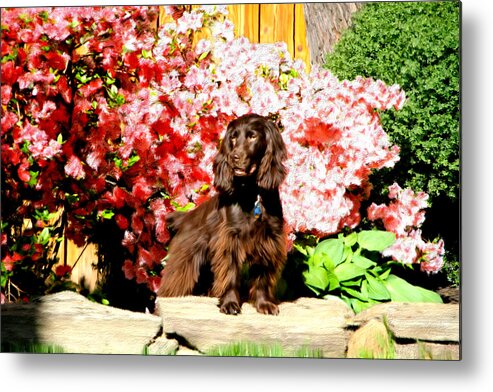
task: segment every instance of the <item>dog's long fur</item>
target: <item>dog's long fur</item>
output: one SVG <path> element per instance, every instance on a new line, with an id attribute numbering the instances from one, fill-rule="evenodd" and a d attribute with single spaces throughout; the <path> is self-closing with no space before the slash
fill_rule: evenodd
<path id="1" fill-rule="evenodd" d="M 282 210 L 278 188 L 287 173 L 282 161 L 286 158 L 286 150 L 281 134 L 273 122 L 261 116 L 249 114 L 232 121 L 229 125 L 213 165 L 215 187 L 218 193 L 192 211 L 185 213 L 172 213 L 167 218 L 168 227 L 174 235 L 169 246 L 168 260 L 163 270 L 161 286 L 157 295 L 167 297 L 204 294 L 219 298 L 220 311 L 227 314 L 241 313 L 241 300 L 240 291 L 244 267 L 248 265 L 248 298 L 260 313 L 275 314 L 279 312 L 275 295 L 275 287 L 286 260 L 286 243 Z"/>

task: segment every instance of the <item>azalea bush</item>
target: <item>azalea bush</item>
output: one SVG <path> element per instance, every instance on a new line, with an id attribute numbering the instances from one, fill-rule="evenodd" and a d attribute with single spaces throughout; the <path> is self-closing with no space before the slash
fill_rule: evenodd
<path id="1" fill-rule="evenodd" d="M 35 271 L 55 265 L 57 252 L 39 244 L 45 233 L 55 249 L 63 235 L 80 245 L 90 241 L 99 244 L 100 263 L 111 263 L 112 273 L 119 273 L 154 292 L 159 287 L 169 234 L 165 226 L 165 216 L 176 209 L 189 210 L 212 195 L 212 162 L 228 122 L 251 111 L 269 117 L 279 125 L 288 150 L 288 175 L 280 190 L 291 246 L 313 235 L 317 240 L 347 230 L 355 230 L 367 214 L 361 204 L 371 198 L 370 173 L 393 166 L 399 159 L 399 147 L 391 143 L 380 122 L 380 112 L 391 108 L 401 110 L 407 99 L 398 85 L 387 86 L 382 81 L 358 77 L 351 81 L 340 81 L 327 70 L 315 69 L 308 75 L 302 62 L 292 60 L 285 43 L 256 44 L 243 37 L 235 37 L 225 7 L 205 6 L 189 12 L 176 12 L 176 7 L 166 7 L 173 19 L 156 29 L 157 7 L 9 9 L 2 13 L 2 263 L 10 282 L 19 285 L 15 275 L 21 267 Z M 441 268 L 442 245 L 424 242 L 417 231 L 398 233 L 404 240 L 412 236 L 419 244 L 419 252 L 402 258 L 397 245 L 386 255 L 402 262 L 426 263 L 430 272 Z M 386 223 L 394 208 L 392 202 L 386 211 L 384 206 L 371 207 L 371 218 Z M 396 197 L 401 208 L 413 208 L 412 200 Z M 209 38 L 197 40 L 197 33 L 207 31 Z M 51 214 L 59 214 L 60 219 L 48 219 Z"/>

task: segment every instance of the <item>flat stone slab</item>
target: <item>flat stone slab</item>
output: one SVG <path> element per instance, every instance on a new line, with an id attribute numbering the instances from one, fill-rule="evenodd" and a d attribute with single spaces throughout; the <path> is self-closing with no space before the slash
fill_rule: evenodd
<path id="1" fill-rule="evenodd" d="M 38 300 L 25 304 L 6 304 L 1 306 L 1 336 L 2 342 L 30 343 L 35 342 L 58 346 L 69 353 L 128 354 L 143 354 L 147 345 L 160 331 L 161 319 L 157 316 L 124 310 L 92 302 L 81 295 L 69 291 L 43 296 Z"/>
<path id="2" fill-rule="evenodd" d="M 280 314 L 276 316 L 259 314 L 254 307 L 247 303 L 242 304 L 242 313 L 235 316 L 220 313 L 217 299 L 206 297 L 183 297 L 179 298 L 158 298 L 157 303 L 159 313 L 163 321 L 163 333 L 169 336 L 178 336 L 188 342 L 189 346 L 202 353 L 206 353 L 217 347 L 240 342 L 252 342 L 263 345 L 280 345 L 287 356 L 293 355 L 301 349 L 313 350 L 324 357 L 337 358 L 345 357 L 349 332 L 346 328 L 347 320 L 353 317 L 354 313 L 342 300 L 335 298 L 324 299 L 302 298 L 294 302 L 280 304 Z"/>
<path id="3" fill-rule="evenodd" d="M 354 327 L 359 327 L 367 323 L 369 320 L 376 319 L 383 321 L 392 332 L 396 338 L 411 339 L 423 341 L 456 342 L 460 342 L 460 313 L 458 304 L 416 303 L 404 303 L 392 302 L 390 303 L 378 304 L 357 314 L 348 324 Z"/>
<path id="4" fill-rule="evenodd" d="M 280 304 L 280 314 L 276 316 L 259 314 L 249 303 L 242 304 L 242 314 L 235 316 L 220 313 L 217 298 L 201 297 L 157 298 L 157 310 L 160 316 L 128 311 L 95 303 L 76 293 L 69 291 L 45 296 L 26 304 L 7 304 L 1 306 L 1 335 L 2 343 L 24 344 L 39 343 L 57 347 L 68 353 L 175 355 L 229 355 L 230 350 L 224 350 L 225 346 L 234 347 L 251 344 L 272 350 L 272 356 L 281 355 L 291 357 L 316 355 L 327 358 L 378 358 L 460 360 L 460 323 L 459 304 L 402 303 L 394 302 L 376 305 L 356 315 L 341 299 L 332 296 L 325 299 L 301 298 L 294 302 Z"/>

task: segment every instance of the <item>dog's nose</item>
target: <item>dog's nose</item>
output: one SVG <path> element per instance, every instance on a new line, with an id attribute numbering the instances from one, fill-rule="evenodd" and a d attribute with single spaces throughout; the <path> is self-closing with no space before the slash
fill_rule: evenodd
<path id="1" fill-rule="evenodd" d="M 240 159 L 239 155 L 236 153 L 235 152 L 232 156 L 233 160 L 234 163 L 238 163 Z"/>

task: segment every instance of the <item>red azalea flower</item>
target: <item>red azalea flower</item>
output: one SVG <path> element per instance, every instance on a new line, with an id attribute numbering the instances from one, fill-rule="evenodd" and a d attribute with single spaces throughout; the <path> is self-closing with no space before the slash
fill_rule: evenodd
<path id="1" fill-rule="evenodd" d="M 127 218 L 120 214 L 117 214 L 115 217 L 115 221 L 118 226 L 121 230 L 125 230 L 129 227 L 129 223 L 127 219 Z"/>
<path id="2" fill-rule="evenodd" d="M 58 265 L 55 270 L 55 275 L 58 277 L 65 277 L 71 274 L 73 268 L 67 265 Z"/>
<path id="3" fill-rule="evenodd" d="M 30 166 L 28 162 L 26 161 L 25 161 L 18 167 L 17 172 L 18 175 L 20 180 L 24 182 L 28 182 L 31 180 L 31 176 L 28 169 L 29 169 Z"/>

